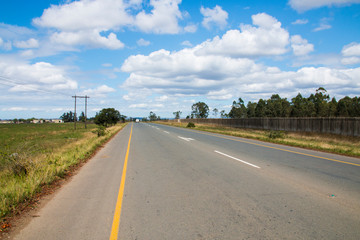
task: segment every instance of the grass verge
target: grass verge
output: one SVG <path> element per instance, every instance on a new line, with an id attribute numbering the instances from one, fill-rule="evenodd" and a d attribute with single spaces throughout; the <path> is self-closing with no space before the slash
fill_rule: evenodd
<path id="1" fill-rule="evenodd" d="M 360 157 L 360 137 L 351 137 L 332 134 L 304 133 L 277 131 L 245 129 L 200 124 L 196 124 L 192 129 L 209 132 L 252 139 L 298 147 L 345 155 L 355 157 Z M 188 123 L 158 122 L 157 123 L 186 128 Z"/>
<path id="2" fill-rule="evenodd" d="M 11 124 L 0 127 L 0 220 L 12 213 L 16 212 L 17 206 L 22 203 L 29 200 L 37 194 L 41 190 L 43 186 L 48 185 L 56 180 L 65 176 L 69 168 L 87 160 L 101 146 L 125 126 L 127 124 L 120 124 L 107 128 L 103 136 L 98 137 L 95 125 L 88 125 L 87 130 L 79 126 L 77 131 L 73 130 L 73 125 L 67 124 L 43 124 L 39 125 L 31 124 L 23 124 L 19 125 Z"/>

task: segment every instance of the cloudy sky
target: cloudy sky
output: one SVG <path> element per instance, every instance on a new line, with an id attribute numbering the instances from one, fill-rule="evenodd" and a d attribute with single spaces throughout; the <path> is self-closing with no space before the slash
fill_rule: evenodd
<path id="1" fill-rule="evenodd" d="M 300 93 L 307 96 L 321 86 L 328 90 L 329 94 L 339 99 L 345 96 L 360 96 L 360 0 L 209 0 L 44 0 L 38 1 L 12 0 L 0 2 L 0 119 L 40 117 L 55 118 L 74 108 L 74 95 L 90 96 L 88 104 L 88 116 L 94 116 L 101 108 L 114 107 L 124 115 L 144 117 L 151 111 L 162 117 L 173 117 L 173 112 L 182 110 L 182 118 L 190 113 L 192 104 L 199 101 L 205 101 L 211 109 L 215 108 L 229 112 L 232 101 L 241 97 L 245 102 L 268 98 L 275 93 L 290 99 Z M 79 99 L 77 111 L 84 111 L 84 99 Z"/>

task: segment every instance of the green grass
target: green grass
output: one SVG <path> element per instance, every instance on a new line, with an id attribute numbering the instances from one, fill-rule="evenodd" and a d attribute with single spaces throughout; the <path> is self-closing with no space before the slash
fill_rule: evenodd
<path id="1" fill-rule="evenodd" d="M 210 132 L 246 138 L 287 145 L 322 151 L 356 157 L 360 157 L 360 137 L 350 137 L 331 134 L 303 133 L 276 131 L 272 131 L 248 129 L 244 129 L 201 124 L 196 124 L 194 129 L 202 131 Z M 187 123 L 159 122 L 157 123 L 186 128 Z"/>
<path id="2" fill-rule="evenodd" d="M 104 136 L 98 137 L 96 130 L 97 126 L 93 124 L 89 124 L 86 130 L 82 124 L 77 124 L 77 130 L 74 130 L 73 124 L 0 124 L 0 218 L 16 210 L 18 204 L 32 198 L 36 193 L 40 191 L 42 186 L 51 183 L 60 177 L 63 177 L 69 168 L 87 159 L 100 146 L 118 131 L 126 125 L 121 124 L 108 128 Z"/>

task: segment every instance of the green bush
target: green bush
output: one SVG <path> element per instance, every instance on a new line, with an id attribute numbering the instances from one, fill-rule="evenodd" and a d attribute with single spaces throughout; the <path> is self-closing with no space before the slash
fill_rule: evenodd
<path id="1" fill-rule="evenodd" d="M 285 137 L 285 133 L 281 131 L 270 131 L 268 135 L 268 138 L 272 139 L 283 138 Z"/>
<path id="2" fill-rule="evenodd" d="M 187 128 L 194 128 L 195 126 L 195 124 L 191 122 L 190 121 L 187 125 Z"/>
<path id="3" fill-rule="evenodd" d="M 98 125 L 97 129 L 93 131 L 93 133 L 97 134 L 98 137 L 104 136 L 106 133 L 106 127 L 102 125 Z"/>

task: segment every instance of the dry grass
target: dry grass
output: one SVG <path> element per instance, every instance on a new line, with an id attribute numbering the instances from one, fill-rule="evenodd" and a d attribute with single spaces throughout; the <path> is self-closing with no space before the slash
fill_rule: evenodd
<path id="1" fill-rule="evenodd" d="M 15 210 L 18 204 L 32 198 L 40 190 L 43 185 L 50 184 L 55 180 L 64 176 L 69 168 L 89 158 L 96 150 L 100 146 L 127 124 L 119 124 L 107 129 L 105 136 L 99 137 L 92 132 L 95 126 L 86 130 L 82 130 L 75 132 L 71 129 L 59 129 L 59 132 L 50 128 L 49 131 L 42 129 L 42 126 L 31 126 L 32 130 L 29 130 L 26 135 L 22 133 L 16 134 L 17 130 L 15 126 L 11 135 L 11 139 L 3 146 L 2 150 L 0 174 L 0 217 L 3 217 Z M 58 125 L 59 128 L 69 128 L 66 126 L 62 125 Z M 22 146 L 12 146 L 17 142 Z M 10 154 L 5 151 L 16 152 L 16 154 Z M 36 140 L 33 138 L 36 134 Z M 21 136 L 21 141 L 18 137 Z"/>
<path id="2" fill-rule="evenodd" d="M 331 134 L 304 133 L 271 131 L 248 129 L 233 128 L 227 127 L 223 127 L 201 124 L 194 124 L 196 125 L 194 129 L 204 131 L 228 135 L 233 136 L 253 139 L 270 142 L 316 150 L 356 157 L 360 157 L 360 137 L 350 137 Z M 187 123 L 158 122 L 158 123 L 185 128 Z M 269 136 L 278 136 L 273 138 Z"/>

